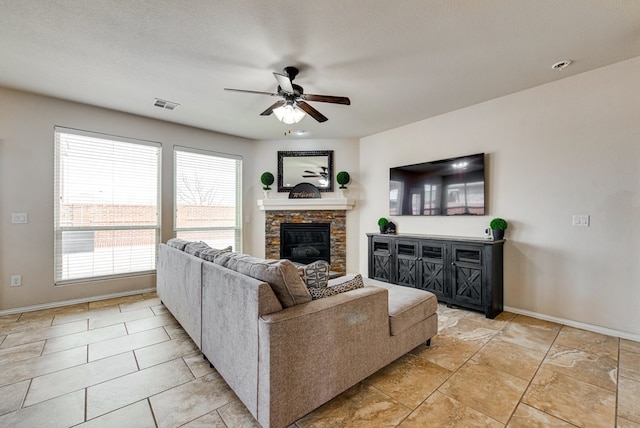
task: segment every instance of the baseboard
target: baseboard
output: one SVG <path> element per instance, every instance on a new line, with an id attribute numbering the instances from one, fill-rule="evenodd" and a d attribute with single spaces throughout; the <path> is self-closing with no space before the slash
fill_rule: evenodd
<path id="1" fill-rule="evenodd" d="M 26 312 L 55 308 L 77 304 L 109 299 L 153 292 L 156 292 L 156 287 L 139 290 L 129 291 L 98 296 L 76 299 L 54 302 L 4 310 L 0 310 L 0 316 Z"/>
<path id="2" fill-rule="evenodd" d="M 626 339 L 638 342 L 640 342 L 640 334 L 635 334 L 607 328 L 585 323 L 547 315 L 512 307 L 505 306 L 504 311 L 528 316 L 565 325 L 597 333 Z"/>
<path id="3" fill-rule="evenodd" d="M 528 316 L 593 332 L 640 342 L 640 334 L 636 334 L 603 327 L 539 313 L 512 307 L 505 306 L 504 311 Z M 84 298 L 61 301 L 4 310 L 0 310 L 0 316 L 33 311 L 55 308 L 77 304 L 103 300 L 145 293 L 155 292 L 157 288 L 146 288 L 148 289 L 137 290 Z"/>

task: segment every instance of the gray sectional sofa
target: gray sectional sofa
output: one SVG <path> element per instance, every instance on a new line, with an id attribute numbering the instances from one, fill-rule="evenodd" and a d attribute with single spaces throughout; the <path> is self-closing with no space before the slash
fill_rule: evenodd
<path id="1" fill-rule="evenodd" d="M 437 301 L 434 295 L 425 291 L 387 284 L 364 278 L 365 287 L 312 301 L 296 267 L 288 260 L 265 260 L 229 252 L 192 250 L 200 244 L 171 241 L 170 245 L 160 244 L 157 271 L 157 292 L 162 301 L 263 428 L 285 427 L 437 334 Z M 329 286 L 340 283 L 351 277 L 331 279 Z"/>

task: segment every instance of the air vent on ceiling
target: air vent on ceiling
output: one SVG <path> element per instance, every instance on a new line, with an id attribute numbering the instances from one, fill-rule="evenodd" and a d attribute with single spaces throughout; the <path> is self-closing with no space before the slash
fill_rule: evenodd
<path id="1" fill-rule="evenodd" d="M 155 99 L 154 106 L 161 108 L 163 108 L 169 110 L 175 110 L 180 104 L 173 102 L 156 98 Z"/>
<path id="2" fill-rule="evenodd" d="M 562 70 L 570 65 L 571 65 L 572 61 L 570 60 L 562 60 L 564 61 L 560 61 L 552 65 L 551 68 L 555 70 Z"/>

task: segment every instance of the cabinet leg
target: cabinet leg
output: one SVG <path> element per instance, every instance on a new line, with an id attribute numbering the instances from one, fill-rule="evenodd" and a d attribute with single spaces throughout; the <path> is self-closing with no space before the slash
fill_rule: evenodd
<path id="1" fill-rule="evenodd" d="M 429 347 L 431 343 L 431 338 L 429 338 L 426 342 L 426 346 L 427 346 Z"/>

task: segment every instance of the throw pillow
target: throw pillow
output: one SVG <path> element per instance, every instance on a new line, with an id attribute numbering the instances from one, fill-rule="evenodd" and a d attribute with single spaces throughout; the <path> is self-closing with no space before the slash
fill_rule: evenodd
<path id="1" fill-rule="evenodd" d="M 308 288 L 313 300 L 315 300 L 335 295 L 360 288 L 364 287 L 364 283 L 361 274 L 357 274 L 355 277 L 350 280 L 344 282 L 336 285 L 319 288 Z"/>
<path id="2" fill-rule="evenodd" d="M 303 280 L 308 288 L 320 288 L 327 287 L 329 278 L 330 265 L 325 260 L 319 260 L 310 264 L 298 267 L 298 269 Z"/>
<path id="3" fill-rule="evenodd" d="M 244 255 L 244 257 L 238 257 L 228 263 L 228 267 L 240 273 L 268 283 L 284 308 L 308 302 L 312 300 L 311 296 L 295 265 L 291 261 L 286 259 L 278 260 L 268 260 L 256 258 Z"/>

